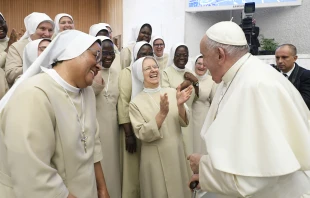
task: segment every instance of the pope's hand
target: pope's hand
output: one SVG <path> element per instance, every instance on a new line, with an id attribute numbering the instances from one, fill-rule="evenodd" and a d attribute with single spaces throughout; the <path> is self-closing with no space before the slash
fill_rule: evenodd
<path id="1" fill-rule="evenodd" d="M 199 181 L 199 174 L 193 174 L 191 177 L 190 181 L 188 183 L 188 187 L 192 190 L 190 187 L 190 183 L 196 181 L 200 182 Z M 201 187 L 200 188 L 200 184 L 199 182 L 195 189 L 200 189 Z"/>
<path id="2" fill-rule="evenodd" d="M 199 172 L 199 163 L 202 156 L 201 154 L 196 153 L 189 155 L 187 158 L 187 160 L 191 161 L 190 162 L 190 166 L 194 174 L 198 174 Z"/>

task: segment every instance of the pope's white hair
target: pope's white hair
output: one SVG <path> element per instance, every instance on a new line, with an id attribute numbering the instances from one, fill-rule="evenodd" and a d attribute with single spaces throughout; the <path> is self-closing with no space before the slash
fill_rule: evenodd
<path id="1" fill-rule="evenodd" d="M 238 46 L 223 44 L 217 42 L 209 38 L 208 37 L 206 44 L 207 45 L 209 49 L 213 50 L 217 48 L 221 48 L 224 49 L 225 53 L 229 55 L 230 56 L 234 56 L 244 54 L 248 52 L 249 52 L 249 46 L 247 45 Z"/>

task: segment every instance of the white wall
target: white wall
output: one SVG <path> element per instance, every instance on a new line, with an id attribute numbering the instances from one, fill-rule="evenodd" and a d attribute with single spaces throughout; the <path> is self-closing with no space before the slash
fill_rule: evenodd
<path id="1" fill-rule="evenodd" d="M 185 43 L 188 45 L 189 49 L 190 57 L 196 57 L 200 52 L 199 46 L 202 38 L 204 36 L 207 29 L 214 24 L 220 21 L 229 19 L 229 12 L 225 11 L 220 11 L 218 12 L 208 12 L 186 13 L 185 16 Z"/>
<path id="2" fill-rule="evenodd" d="M 292 7 L 269 8 L 257 9 L 254 18 L 256 19 L 256 23 L 260 28 L 260 34 L 263 34 L 267 38 L 274 38 L 279 44 L 288 43 L 294 44 L 297 48 L 299 54 L 309 54 L 310 52 L 310 14 L 310 0 L 304 0 L 302 6 Z M 211 25 L 222 20 L 229 20 L 232 15 L 235 22 L 239 24 L 241 20 L 240 13 L 241 15 L 241 10 L 237 10 L 233 11 L 220 11 L 196 13 L 197 14 L 186 13 L 185 22 L 185 41 L 189 45 L 191 57 L 199 53 L 199 43 L 202 36 Z"/>
<path id="3" fill-rule="evenodd" d="M 184 32 L 185 10 L 185 0 L 123 0 L 123 46 L 127 46 L 128 42 L 130 41 L 131 35 L 133 28 L 142 23 L 148 22 L 152 25 L 153 35 L 161 35 L 165 38 L 166 47 L 165 51 L 169 53 L 171 46 L 175 43 L 180 42 L 184 42 Z"/>

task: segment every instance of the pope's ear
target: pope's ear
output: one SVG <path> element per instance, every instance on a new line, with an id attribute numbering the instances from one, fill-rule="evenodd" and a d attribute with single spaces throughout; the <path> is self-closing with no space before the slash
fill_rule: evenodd
<path id="1" fill-rule="evenodd" d="M 218 48 L 218 58 L 220 62 L 221 63 L 225 62 L 226 56 L 225 52 L 223 48 Z"/>

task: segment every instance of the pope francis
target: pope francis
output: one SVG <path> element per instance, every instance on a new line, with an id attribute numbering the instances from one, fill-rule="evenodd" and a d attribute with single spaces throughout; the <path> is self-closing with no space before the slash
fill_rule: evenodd
<path id="1" fill-rule="evenodd" d="M 194 173 L 190 181 L 199 181 L 200 187 L 203 191 L 216 193 L 217 197 L 237 198 L 241 197 L 262 198 L 291 198 L 310 197 L 310 178 L 305 171 L 310 171 L 310 128 L 309 123 L 310 113 L 300 94 L 286 78 L 271 67 L 248 53 L 248 45 L 242 29 L 234 22 L 227 21 L 217 23 L 208 29 L 200 44 L 200 50 L 203 56 L 203 62 L 211 73 L 214 81 L 219 85 L 200 134 L 206 143 L 207 155 L 193 154 L 188 157 L 192 169 Z"/>

